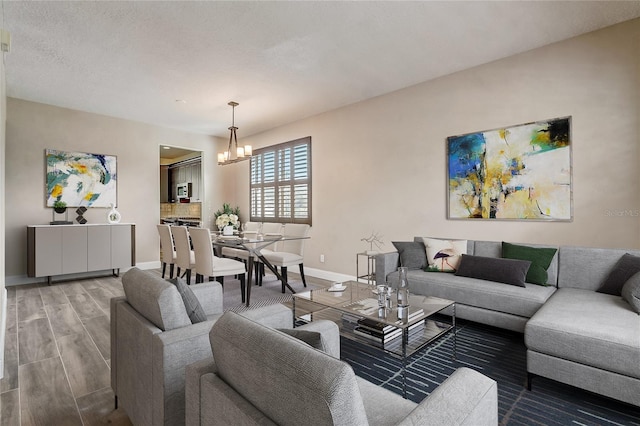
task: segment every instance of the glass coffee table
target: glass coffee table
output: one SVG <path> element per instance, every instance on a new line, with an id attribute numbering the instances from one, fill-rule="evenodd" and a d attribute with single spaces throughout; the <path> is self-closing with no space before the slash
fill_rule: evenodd
<path id="1" fill-rule="evenodd" d="M 452 358 L 456 358 L 456 334 L 455 301 L 428 296 L 410 295 L 408 318 L 399 321 L 395 296 L 391 296 L 391 308 L 379 308 L 376 289 L 368 284 L 350 281 L 345 283 L 343 291 L 337 291 L 332 287 L 300 292 L 293 295 L 293 314 L 295 319 L 307 322 L 322 319 L 334 321 L 338 326 L 342 336 L 362 344 L 380 349 L 401 360 L 402 364 L 402 376 L 403 396 L 406 397 L 406 367 L 408 358 L 421 349 L 437 341 L 445 335 L 452 333 L 454 340 Z M 447 308 L 451 308 L 447 315 L 437 315 Z"/>

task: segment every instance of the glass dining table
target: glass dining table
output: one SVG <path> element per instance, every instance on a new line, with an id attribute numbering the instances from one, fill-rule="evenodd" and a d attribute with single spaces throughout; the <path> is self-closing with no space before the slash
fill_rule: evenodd
<path id="1" fill-rule="evenodd" d="M 247 284 L 245 287 L 245 302 L 248 307 L 250 303 L 251 287 L 254 266 L 254 262 L 258 259 L 263 264 L 275 275 L 293 295 L 297 292 L 288 284 L 288 280 L 278 272 L 277 268 L 269 262 L 267 258 L 263 255 L 262 250 L 278 242 L 296 240 L 309 239 L 309 237 L 266 236 L 259 238 L 244 238 L 240 236 L 225 236 L 215 232 L 211 232 L 211 237 L 215 252 L 217 252 L 216 248 L 226 247 L 245 250 L 248 252 L 247 269 Z"/>

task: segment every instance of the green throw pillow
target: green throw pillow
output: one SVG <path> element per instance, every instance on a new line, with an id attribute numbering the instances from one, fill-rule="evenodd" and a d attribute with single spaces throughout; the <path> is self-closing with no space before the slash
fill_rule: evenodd
<path id="1" fill-rule="evenodd" d="M 502 257 L 511 259 L 528 260 L 532 262 L 526 276 L 526 282 L 546 286 L 548 277 L 547 269 L 550 267 L 551 262 L 557 251 L 557 248 L 551 248 L 533 247 L 513 244 L 502 241 Z"/>

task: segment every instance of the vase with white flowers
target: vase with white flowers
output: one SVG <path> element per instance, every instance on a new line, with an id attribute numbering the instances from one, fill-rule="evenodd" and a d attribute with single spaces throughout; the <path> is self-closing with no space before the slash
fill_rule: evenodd
<path id="1" fill-rule="evenodd" d="M 224 203 L 222 210 L 218 210 L 215 214 L 216 217 L 215 224 L 222 233 L 224 235 L 228 236 L 233 235 L 234 230 L 238 228 L 240 224 L 239 217 L 239 207 L 231 208 L 228 203 Z"/>

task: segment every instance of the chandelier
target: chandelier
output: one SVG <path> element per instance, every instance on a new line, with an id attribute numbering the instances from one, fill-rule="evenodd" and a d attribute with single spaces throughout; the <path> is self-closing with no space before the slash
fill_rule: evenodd
<path id="1" fill-rule="evenodd" d="M 218 164 L 223 165 L 230 164 L 249 159 L 252 155 L 252 148 L 250 145 L 238 146 L 236 130 L 238 129 L 235 125 L 235 107 L 239 105 L 237 102 L 232 101 L 228 103 L 232 108 L 232 126 L 228 128 L 230 131 L 229 141 L 227 150 L 218 154 Z"/>

